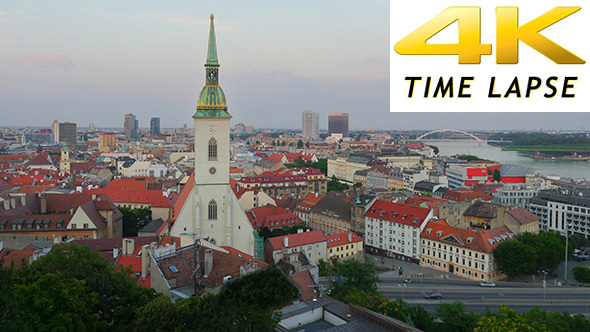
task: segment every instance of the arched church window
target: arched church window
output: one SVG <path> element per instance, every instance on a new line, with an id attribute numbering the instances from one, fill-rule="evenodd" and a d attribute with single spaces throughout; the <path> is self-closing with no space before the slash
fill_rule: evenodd
<path id="1" fill-rule="evenodd" d="M 217 218 L 217 205 L 215 201 L 213 200 L 211 200 L 208 205 L 208 220 L 216 220 Z"/>
<path id="2" fill-rule="evenodd" d="M 208 160 L 217 160 L 217 142 L 214 137 L 209 140 L 208 147 Z"/>

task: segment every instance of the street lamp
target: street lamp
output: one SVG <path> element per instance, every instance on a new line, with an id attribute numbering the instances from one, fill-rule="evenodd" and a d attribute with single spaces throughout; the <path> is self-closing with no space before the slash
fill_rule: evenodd
<path id="1" fill-rule="evenodd" d="M 544 277 L 543 281 L 544 297 L 544 302 L 546 299 L 546 278 L 547 272 L 543 270 L 542 273 L 543 271 Z"/>
<path id="2" fill-rule="evenodd" d="M 568 221 L 570 220 L 566 220 L 565 227 L 566 225 L 566 236 L 565 255 L 565 264 L 564 279 L 564 283 L 567 283 L 567 278 L 568 266 L 567 268 L 568 262 L 568 249 L 569 229 L 569 225 Z"/>

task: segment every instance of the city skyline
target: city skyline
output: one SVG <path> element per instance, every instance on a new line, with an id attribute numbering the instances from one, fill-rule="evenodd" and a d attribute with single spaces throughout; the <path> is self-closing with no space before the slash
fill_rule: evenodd
<path id="1" fill-rule="evenodd" d="M 242 122 L 261 128 L 297 129 L 302 110 L 310 110 L 319 113 L 320 130 L 328 130 L 328 113 L 350 113 L 349 130 L 369 129 L 392 130 L 434 129 L 513 130 L 554 129 L 580 130 L 581 124 L 590 123 L 590 113 L 491 113 L 402 112 L 390 103 L 389 2 L 377 0 L 366 3 L 340 2 L 335 8 L 333 1 L 320 4 L 310 1 L 289 5 L 264 2 L 254 5 L 235 2 L 216 4 L 183 1 L 165 5 L 137 3 L 91 2 L 82 4 L 69 1 L 51 5 L 42 3 L 8 3 L 0 7 L 0 38 L 5 50 L 0 56 L 0 73 L 5 79 L 0 82 L 0 114 L 5 120 L 3 126 L 50 128 L 53 120 L 77 123 L 79 129 L 93 123 L 99 128 L 121 128 L 123 115 L 131 112 L 137 116 L 140 128 L 148 128 L 152 117 L 161 117 L 161 128 L 179 128 L 190 123 L 199 90 L 204 81 L 201 75 L 209 14 L 214 13 L 219 24 L 218 35 L 223 36 L 219 46 L 223 71 L 220 79 L 228 95 L 229 110 L 233 116 L 232 125 Z"/>

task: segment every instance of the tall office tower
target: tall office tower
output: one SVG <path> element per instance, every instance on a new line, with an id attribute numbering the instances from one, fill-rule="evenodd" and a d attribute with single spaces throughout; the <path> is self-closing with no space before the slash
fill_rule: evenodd
<path id="1" fill-rule="evenodd" d="M 59 121 L 55 120 L 54 119 L 52 126 L 52 130 L 54 138 L 54 142 L 57 143 L 59 143 Z"/>
<path id="2" fill-rule="evenodd" d="M 124 130 L 125 136 L 130 139 L 136 139 L 137 137 L 138 122 L 134 114 L 130 113 L 125 115 Z"/>
<path id="3" fill-rule="evenodd" d="M 255 232 L 230 185 L 229 167 L 230 151 L 230 120 L 232 116 L 228 112 L 228 108 L 225 95 L 218 82 L 219 63 L 217 57 L 216 45 L 213 18 L 211 14 L 210 30 L 207 57 L 205 66 L 206 82 L 199 95 L 196 110 L 193 116 L 195 131 L 195 170 L 191 178 L 193 182 L 186 185 L 185 190 L 190 190 L 189 195 L 185 198 L 183 207 L 174 215 L 175 220 L 170 230 L 170 236 L 186 236 L 192 235 L 191 243 L 200 238 L 207 238 L 209 242 L 221 246 L 230 246 L 249 254 L 253 255 L 256 242 L 255 237 Z M 262 250 L 262 241 L 259 246 Z"/>
<path id="4" fill-rule="evenodd" d="M 305 137 L 310 137 L 315 141 L 319 141 L 319 113 L 307 110 L 302 113 L 302 135 Z"/>
<path id="5" fill-rule="evenodd" d="M 65 123 L 59 123 L 59 130 L 58 128 L 59 134 L 59 138 L 58 142 L 69 143 L 72 147 L 76 145 L 77 137 L 77 124 L 75 123 L 63 122 Z"/>
<path id="6" fill-rule="evenodd" d="M 330 113 L 328 121 L 328 127 L 329 135 L 336 134 L 342 134 L 342 137 L 349 137 L 349 113 Z"/>
<path id="7" fill-rule="evenodd" d="M 116 150 L 116 134 L 114 133 L 99 133 L 99 151 L 102 152 L 111 152 Z"/>
<path id="8" fill-rule="evenodd" d="M 160 136 L 160 118 L 158 117 L 152 117 L 150 121 L 150 136 L 153 137 Z"/>

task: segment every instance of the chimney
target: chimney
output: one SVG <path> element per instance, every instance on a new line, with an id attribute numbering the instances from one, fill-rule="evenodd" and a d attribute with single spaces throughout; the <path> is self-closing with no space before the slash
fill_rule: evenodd
<path id="1" fill-rule="evenodd" d="M 117 258 L 119 253 L 119 248 L 115 247 L 114 249 L 113 247 L 113 259 Z"/>
<path id="2" fill-rule="evenodd" d="M 289 241 L 288 236 L 285 236 L 283 241 L 284 243 L 285 248 L 288 248 L 289 244 Z"/>
<path id="3" fill-rule="evenodd" d="M 123 255 L 133 255 L 135 247 L 134 239 L 123 239 Z"/>
<path id="4" fill-rule="evenodd" d="M 348 242 L 352 242 L 352 233 L 350 230 L 348 233 Z"/>
<path id="5" fill-rule="evenodd" d="M 148 274 L 149 252 L 149 248 L 150 246 L 146 244 L 147 245 L 142 246 L 141 257 L 142 270 L 141 273 L 142 280 L 145 280 Z"/>
<path id="6" fill-rule="evenodd" d="M 212 272 L 213 266 L 213 253 L 211 249 L 206 249 L 205 252 L 204 265 L 205 263 L 204 270 L 204 275 L 208 277 L 211 272 Z"/>
<path id="7" fill-rule="evenodd" d="M 10 208 L 10 201 L 6 200 L 4 202 L 4 208 L 7 212 Z"/>
<path id="8" fill-rule="evenodd" d="M 95 200 L 97 196 L 96 194 L 92 194 L 92 200 Z"/>
<path id="9" fill-rule="evenodd" d="M 298 229 L 297 232 L 298 234 L 303 233 L 303 229 Z"/>
<path id="10" fill-rule="evenodd" d="M 47 194 L 44 192 L 40 194 L 40 213 L 42 214 L 46 214 L 47 212 Z"/>
<path id="11" fill-rule="evenodd" d="M 21 204 L 24 208 L 26 205 L 26 195 L 22 195 L 24 196 L 21 196 Z"/>
<path id="12" fill-rule="evenodd" d="M 14 198 L 13 197 L 10 201 L 11 208 L 14 209 L 16 208 L 16 203 Z"/>

